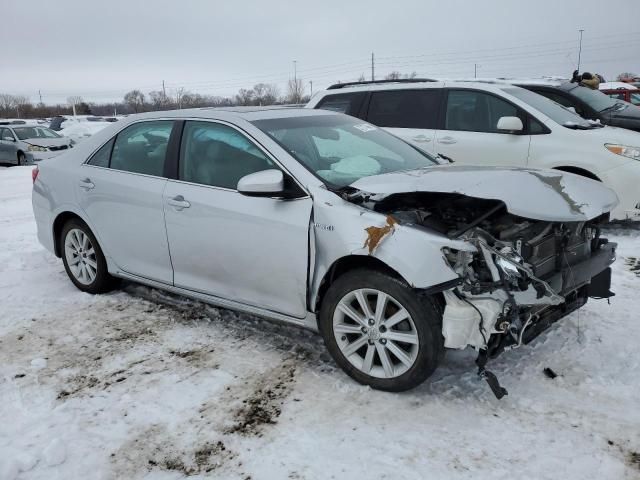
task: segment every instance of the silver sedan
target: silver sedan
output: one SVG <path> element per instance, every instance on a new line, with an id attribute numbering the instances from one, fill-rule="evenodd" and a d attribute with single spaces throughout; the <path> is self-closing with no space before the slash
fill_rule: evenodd
<path id="1" fill-rule="evenodd" d="M 41 160 L 59 155 L 73 146 L 73 141 L 69 138 L 64 137 L 48 128 L 36 125 L 0 125 L 0 163 L 14 163 L 18 165 L 35 163 Z"/>
<path id="2" fill-rule="evenodd" d="M 499 397 L 505 393 L 485 368 L 487 359 L 528 342 L 555 321 L 584 304 L 588 297 L 611 297 L 609 267 L 615 256 L 615 244 L 601 240 L 598 225 L 618 202 L 614 193 L 600 183 L 571 174 L 551 171 L 445 165 L 394 136 L 361 120 L 327 111 L 289 108 L 257 109 L 184 109 L 132 116 L 100 132 L 54 161 L 43 160 L 34 171 L 33 205 L 40 242 L 62 260 L 69 278 L 80 290 L 98 294 L 114 287 L 116 278 L 127 279 L 220 306 L 319 331 L 335 361 L 355 380 L 381 390 L 402 391 L 420 384 L 435 370 L 446 348 L 476 348 L 480 373 Z"/>

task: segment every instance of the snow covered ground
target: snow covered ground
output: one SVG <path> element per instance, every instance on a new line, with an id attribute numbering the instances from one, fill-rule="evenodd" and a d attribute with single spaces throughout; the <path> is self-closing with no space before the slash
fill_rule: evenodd
<path id="1" fill-rule="evenodd" d="M 61 262 L 38 245 L 30 201 L 30 167 L 0 168 L 0 479 L 175 479 L 183 477 L 233 479 L 629 479 L 640 478 L 640 294 L 640 279 L 629 264 L 640 254 L 640 236 L 635 232 L 618 231 L 609 237 L 621 243 L 613 281 L 617 295 L 610 304 L 594 301 L 559 323 L 529 346 L 506 354 L 489 365 L 510 394 L 499 402 L 474 372 L 474 352 L 450 352 L 431 381 L 406 394 L 387 394 L 357 385 L 334 366 L 317 335 L 199 304 L 133 284 L 123 284 L 123 290 L 98 297 L 79 292 L 67 278 Z M 543 374 L 544 367 L 551 367 L 559 376 L 552 380 Z"/>

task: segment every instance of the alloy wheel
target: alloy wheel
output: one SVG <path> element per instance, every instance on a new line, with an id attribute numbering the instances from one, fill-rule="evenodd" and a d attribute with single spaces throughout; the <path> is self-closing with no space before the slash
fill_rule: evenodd
<path id="1" fill-rule="evenodd" d="M 414 321 L 408 311 L 393 297 L 379 290 L 366 288 L 348 292 L 338 303 L 333 315 L 333 332 L 340 351 L 349 362 L 363 373 L 372 377 L 389 379 L 397 377 L 408 371 L 416 361 L 419 349 L 419 337 Z"/>
<path id="2" fill-rule="evenodd" d="M 97 274 L 98 263 L 95 250 L 88 235 L 80 229 L 76 228 L 69 230 L 65 238 L 64 250 L 67 263 L 72 274 L 77 281 L 84 285 L 89 285 L 94 282 Z"/>

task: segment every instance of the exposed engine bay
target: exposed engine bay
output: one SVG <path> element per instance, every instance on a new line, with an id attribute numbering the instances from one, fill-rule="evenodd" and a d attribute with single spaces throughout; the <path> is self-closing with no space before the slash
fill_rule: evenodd
<path id="1" fill-rule="evenodd" d="M 443 320 L 442 332 L 446 348 L 462 349 L 470 345 L 480 351 L 477 362 L 481 374 L 486 376 L 491 388 L 498 397 L 506 394 L 491 373 L 483 370 L 487 360 L 506 350 L 516 348 L 531 341 L 554 322 L 585 304 L 589 297 L 607 298 L 613 295 L 610 289 L 611 270 L 608 266 L 614 261 L 616 245 L 601 237 L 600 225 L 609 219 L 606 214 L 585 222 L 551 222 L 529 219 L 510 214 L 501 200 L 475 198 L 455 193 L 416 192 L 393 194 L 380 199 L 360 191 L 348 193 L 348 200 L 391 216 L 400 224 L 422 227 L 454 239 L 464 240 L 475 246 L 475 252 L 443 248 L 444 261 L 459 275 L 459 284 L 438 290 L 430 289 L 429 293 L 441 293 L 443 300 L 442 316 Z"/>

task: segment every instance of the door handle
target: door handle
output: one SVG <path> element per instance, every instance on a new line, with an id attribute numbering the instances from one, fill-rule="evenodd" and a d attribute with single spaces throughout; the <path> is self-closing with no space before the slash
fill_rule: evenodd
<path id="1" fill-rule="evenodd" d="M 95 188 L 95 184 L 88 178 L 84 178 L 84 179 L 80 181 L 79 185 L 82 189 L 83 188 L 88 191 L 89 190 Z"/>
<path id="2" fill-rule="evenodd" d="M 439 143 L 444 144 L 454 144 L 458 142 L 452 137 L 448 136 L 447 136 L 438 140 Z"/>
<path id="3" fill-rule="evenodd" d="M 190 202 L 186 201 L 182 195 L 178 195 L 168 200 L 168 204 L 172 206 L 177 210 L 179 211 L 185 208 L 189 208 L 191 206 Z"/>
<path id="4" fill-rule="evenodd" d="M 430 142 L 431 140 L 430 138 L 424 135 L 419 135 L 412 137 L 412 140 L 416 142 Z"/>

